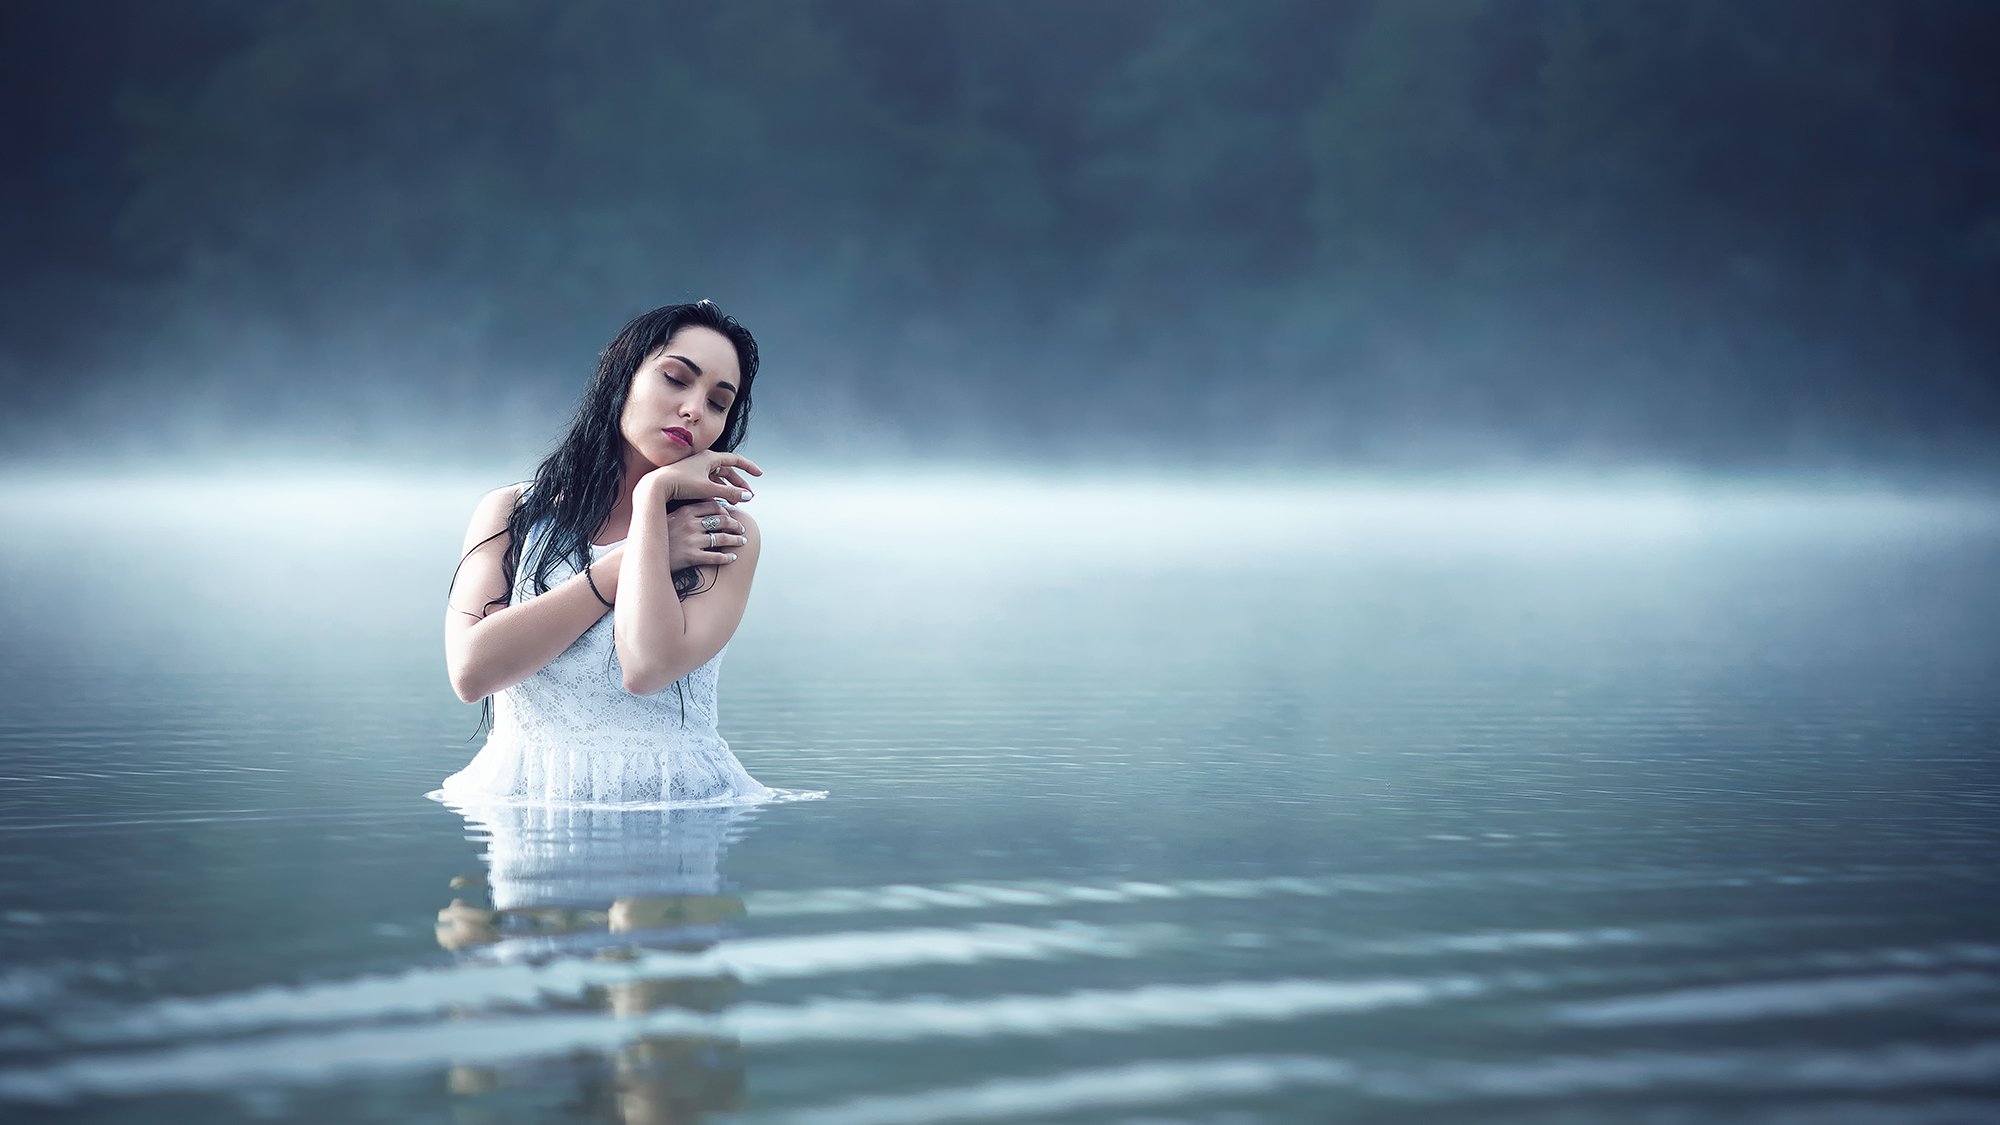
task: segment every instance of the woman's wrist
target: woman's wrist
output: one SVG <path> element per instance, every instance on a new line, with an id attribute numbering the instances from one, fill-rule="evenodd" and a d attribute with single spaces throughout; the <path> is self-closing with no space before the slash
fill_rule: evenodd
<path id="1" fill-rule="evenodd" d="M 602 556 L 592 561 L 589 571 L 594 590 L 599 594 L 601 600 L 615 602 L 625 548 L 621 545 L 608 551 Z"/>
<path id="2" fill-rule="evenodd" d="M 643 523 L 650 526 L 658 523 L 661 533 L 665 532 L 667 505 L 673 498 L 671 485 L 663 481 L 655 474 L 649 474 L 640 480 L 634 491 L 633 502 L 633 522 L 635 526 Z"/>
<path id="3" fill-rule="evenodd" d="M 614 598 L 609 597 L 599 585 L 596 578 L 597 566 L 591 562 L 586 562 L 581 570 L 581 574 L 586 584 L 597 601 L 607 610 L 615 608 Z"/>

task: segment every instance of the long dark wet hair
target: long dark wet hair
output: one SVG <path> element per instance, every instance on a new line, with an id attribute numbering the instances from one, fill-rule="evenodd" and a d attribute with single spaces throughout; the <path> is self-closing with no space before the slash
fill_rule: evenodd
<path id="1" fill-rule="evenodd" d="M 503 559 L 505 592 L 484 607 L 488 612 L 511 603 L 517 577 L 525 567 L 535 594 L 547 593 L 556 567 L 565 563 L 582 572 L 590 561 L 590 544 L 615 505 L 624 469 L 624 440 L 618 427 L 634 375 L 647 358 L 664 347 L 677 330 L 691 326 L 707 327 L 730 339 L 738 357 L 740 384 L 711 451 L 734 452 L 747 433 L 753 386 L 759 363 L 759 350 L 750 332 L 708 300 L 656 308 L 630 321 L 601 353 L 596 370 L 560 443 L 538 466 L 531 481 L 509 513 L 505 529 L 474 547 L 474 551 L 503 534 L 510 538 Z M 683 599 L 704 589 L 699 568 L 689 567 L 673 572 L 674 588 Z M 541 526 L 532 550 L 523 556 L 529 530 Z M 482 728 L 490 715 L 490 697 L 482 709 Z"/>

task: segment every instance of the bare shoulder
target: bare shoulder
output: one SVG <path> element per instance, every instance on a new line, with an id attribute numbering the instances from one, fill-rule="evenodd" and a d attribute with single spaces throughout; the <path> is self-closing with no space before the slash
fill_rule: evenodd
<path id="1" fill-rule="evenodd" d="M 469 552 L 478 545 L 505 532 L 508 519 L 526 488 L 525 483 L 517 483 L 493 490 L 482 497 L 475 509 L 468 526 L 464 550 Z"/>
<path id="2" fill-rule="evenodd" d="M 482 515 L 496 512 L 503 520 L 520 500 L 527 487 L 526 482 L 518 482 L 489 491 L 481 499 L 475 513 Z"/>

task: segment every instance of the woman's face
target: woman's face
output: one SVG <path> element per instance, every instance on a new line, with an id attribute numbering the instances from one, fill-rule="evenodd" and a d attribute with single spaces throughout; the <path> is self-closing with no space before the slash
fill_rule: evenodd
<path id="1" fill-rule="evenodd" d="M 650 465 L 663 466 L 710 448 L 719 437 L 741 382 L 735 348 L 724 335 L 706 327 L 690 326 L 677 330 L 665 345 L 647 358 L 635 372 L 620 420 L 620 431 L 630 450 Z"/>

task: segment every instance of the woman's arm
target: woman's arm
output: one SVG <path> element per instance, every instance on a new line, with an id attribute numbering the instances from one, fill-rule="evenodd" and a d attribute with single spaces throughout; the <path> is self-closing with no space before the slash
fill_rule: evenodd
<path id="1" fill-rule="evenodd" d="M 447 610 L 445 645 L 449 677 L 457 697 L 469 704 L 522 681 L 558 656 L 607 611 L 582 573 L 517 606 L 507 604 L 510 593 L 502 564 L 510 542 L 506 521 L 522 491 L 518 484 L 487 494 L 476 510 L 467 530 L 462 561 L 452 587 Z M 614 550 L 592 565 L 591 576 L 607 601 L 615 597 L 623 550 Z"/>
<path id="2" fill-rule="evenodd" d="M 614 635 L 625 691 L 640 695 L 658 692 L 711 659 L 728 641 L 741 621 L 761 548 L 760 529 L 746 513 L 736 512 L 744 542 L 736 552 L 738 561 L 717 569 L 712 584 L 698 595 L 680 600 L 672 584 L 672 536 L 665 507 L 673 486 L 662 477 L 650 475 L 635 489 L 631 532 L 627 541 L 614 620 Z"/>

